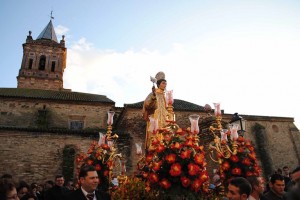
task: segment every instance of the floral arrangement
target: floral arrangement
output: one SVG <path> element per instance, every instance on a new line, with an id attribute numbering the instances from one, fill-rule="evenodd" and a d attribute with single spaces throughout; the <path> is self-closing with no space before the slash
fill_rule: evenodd
<path id="1" fill-rule="evenodd" d="M 226 183 L 230 178 L 239 176 L 244 177 L 255 176 L 259 176 L 261 172 L 261 168 L 259 166 L 257 161 L 256 156 L 252 142 L 248 140 L 241 136 L 238 136 L 236 140 L 237 149 L 237 153 L 236 154 L 232 154 L 227 158 L 219 154 L 222 160 L 221 168 L 222 174 L 221 172 L 220 176 L 225 182 Z M 233 147 L 233 141 L 229 139 L 228 143 L 230 148 L 232 149 Z"/>
<path id="2" fill-rule="evenodd" d="M 109 187 L 109 179 L 108 181 L 109 173 L 109 168 L 112 164 L 112 162 L 107 160 L 109 159 L 110 153 L 110 148 L 107 144 L 103 144 L 105 143 L 99 145 L 97 141 L 93 141 L 90 146 L 86 154 L 84 153 L 81 154 L 77 156 L 76 161 L 77 171 L 77 175 L 78 175 L 80 168 L 83 164 L 86 164 L 95 166 L 95 168 L 98 174 L 100 183 L 99 185 L 99 189 L 105 191 L 107 191 Z"/>
<path id="3" fill-rule="evenodd" d="M 198 145 L 198 140 L 197 131 L 193 131 L 189 128 L 185 130 L 180 128 L 176 129 L 168 128 L 163 128 L 157 130 L 152 138 L 151 144 L 146 153 L 145 160 L 146 163 L 143 169 L 142 175 L 146 181 L 146 190 L 150 191 L 150 189 L 158 190 L 162 194 L 168 195 L 170 194 L 174 195 L 178 194 L 188 196 L 186 195 L 197 197 L 208 190 L 208 187 L 204 187 L 209 179 L 206 169 L 206 165 L 203 147 Z M 189 197 L 189 199 L 194 199 L 190 197 Z M 199 198 L 193 198 L 198 200 Z"/>
<path id="4" fill-rule="evenodd" d="M 145 188 L 146 188 L 145 181 L 144 182 L 141 178 L 133 177 L 127 177 L 124 183 L 120 186 L 116 188 L 111 192 L 112 199 L 117 200 L 122 200 L 126 199 L 135 200 L 142 200 L 140 199 L 147 200 L 152 200 L 159 199 L 158 196 L 157 191 L 151 190 L 153 191 L 146 191 Z"/>

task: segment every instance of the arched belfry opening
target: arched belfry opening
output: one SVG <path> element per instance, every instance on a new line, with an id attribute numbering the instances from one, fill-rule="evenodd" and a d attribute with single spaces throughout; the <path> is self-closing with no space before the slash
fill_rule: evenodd
<path id="1" fill-rule="evenodd" d="M 41 70 L 45 70 L 46 62 L 46 57 L 47 56 L 44 55 L 40 56 L 39 64 L 39 68 L 37 69 Z"/>

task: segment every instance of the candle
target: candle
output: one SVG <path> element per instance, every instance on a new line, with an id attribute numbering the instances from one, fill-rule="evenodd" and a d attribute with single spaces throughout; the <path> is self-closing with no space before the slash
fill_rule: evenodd
<path id="1" fill-rule="evenodd" d="M 108 118 L 107 123 L 108 125 L 112 125 L 113 123 L 113 117 L 115 113 L 114 111 L 108 111 Z"/>
<path id="2" fill-rule="evenodd" d="M 236 140 L 238 137 L 238 126 L 239 128 L 238 124 L 234 124 L 229 126 L 231 134 L 230 137 L 231 135 L 231 140 Z"/>
<path id="3" fill-rule="evenodd" d="M 103 144 L 105 144 L 106 135 L 100 132 L 99 133 L 99 138 L 98 145 L 101 146 Z"/>
<path id="4" fill-rule="evenodd" d="M 217 116 L 221 116 L 221 114 L 220 103 L 214 103 L 215 108 L 214 112 L 216 117 Z"/>

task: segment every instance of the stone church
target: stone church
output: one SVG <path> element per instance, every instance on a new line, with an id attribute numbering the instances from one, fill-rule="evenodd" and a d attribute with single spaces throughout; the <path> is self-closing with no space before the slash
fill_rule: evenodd
<path id="1" fill-rule="evenodd" d="M 64 35 L 58 42 L 51 19 L 50 21 L 35 40 L 30 31 L 23 46 L 23 57 L 17 80 L 17 88 L 0 88 L 0 174 L 8 173 L 13 175 L 15 181 L 24 180 L 30 183 L 34 181 L 41 183 L 47 180 L 53 180 L 55 175 L 62 174 L 68 179 L 74 179 L 75 161 L 76 155 L 86 151 L 93 140 L 98 140 L 98 132 L 106 132 L 107 111 L 112 110 L 116 112 L 113 125 L 113 132 L 119 134 L 118 149 L 126 157 L 127 174 L 134 173 L 137 160 L 134 143 L 144 141 L 146 124 L 142 117 L 142 105 L 145 97 L 141 97 L 141 101 L 133 104 L 126 104 L 122 107 L 116 107 L 114 101 L 103 95 L 76 92 L 64 88 L 63 83 L 64 70 L 67 66 L 66 60 L 67 56 L 67 49 L 65 45 Z M 294 119 L 285 117 L 242 115 L 243 119 L 246 120 L 246 124 L 244 137 L 251 139 L 255 146 L 257 154 L 266 175 L 267 174 L 286 165 L 293 168 L 300 164 L 300 132 L 294 124 Z M 204 107 L 176 98 L 173 105 L 177 124 L 181 127 L 189 127 L 188 115 L 197 114 L 201 116 L 200 125 L 200 140 L 207 147 L 212 138 L 205 130 L 212 122 L 205 120 L 206 113 Z M 231 120 L 233 113 L 227 113 L 223 112 L 222 117 L 225 124 Z M 208 169 L 210 172 L 215 165 L 208 159 Z"/>

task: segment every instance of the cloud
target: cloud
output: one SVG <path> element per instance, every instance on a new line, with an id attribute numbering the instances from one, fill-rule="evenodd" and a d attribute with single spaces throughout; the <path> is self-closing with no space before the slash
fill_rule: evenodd
<path id="1" fill-rule="evenodd" d="M 188 101 L 202 106 L 207 103 L 220 102 L 223 110 L 228 113 L 238 112 L 242 114 L 270 116 L 295 117 L 296 121 L 300 120 L 300 115 L 295 111 L 299 109 L 300 94 L 296 92 L 300 86 L 296 70 L 300 64 L 296 52 L 300 52 L 300 41 L 293 38 L 275 42 L 269 38 L 256 38 L 255 40 L 247 38 L 235 39 L 225 35 L 224 36 L 207 38 L 191 44 L 175 43 L 169 51 L 163 53 L 158 50 L 151 51 L 147 49 L 135 50 L 129 49 L 123 52 L 112 50 L 97 49 L 92 43 L 83 38 L 73 44 L 68 50 L 67 67 L 64 76 L 65 87 L 77 91 L 104 95 L 116 102 L 116 106 L 121 106 L 125 103 L 135 103 L 144 100 L 151 90 L 152 84 L 149 78 L 160 71 L 164 71 L 168 82 L 167 89 L 174 89 L 174 98 Z"/>
<path id="2" fill-rule="evenodd" d="M 61 25 L 59 25 L 55 27 L 55 30 L 56 34 L 60 35 L 64 35 L 68 33 L 69 32 L 69 28 L 66 27 Z"/>

